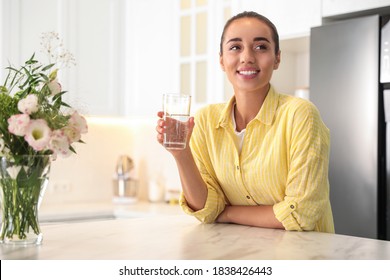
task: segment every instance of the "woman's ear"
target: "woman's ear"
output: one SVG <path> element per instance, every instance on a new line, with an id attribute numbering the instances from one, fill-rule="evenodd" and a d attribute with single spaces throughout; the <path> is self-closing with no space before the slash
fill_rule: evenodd
<path id="1" fill-rule="evenodd" d="M 274 66 L 274 70 L 277 70 L 280 64 L 281 58 L 281 51 L 279 50 L 275 58 Z"/>
<path id="2" fill-rule="evenodd" d="M 224 62 L 223 61 L 223 57 L 221 53 L 219 59 L 220 66 L 223 72 L 224 70 L 225 72 Z"/>

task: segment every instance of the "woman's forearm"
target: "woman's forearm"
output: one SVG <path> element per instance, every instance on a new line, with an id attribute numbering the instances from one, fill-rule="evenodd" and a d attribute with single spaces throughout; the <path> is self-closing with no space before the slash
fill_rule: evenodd
<path id="1" fill-rule="evenodd" d="M 203 209 L 207 199 L 207 187 L 201 176 L 193 158 L 191 150 L 189 144 L 192 132 L 195 124 L 194 122 L 194 118 L 190 117 L 188 121 L 188 133 L 186 147 L 184 150 L 167 150 L 171 153 L 175 160 L 177 165 L 180 177 L 183 192 L 187 202 L 188 206 L 195 211 Z M 157 133 L 157 140 L 162 146 L 163 141 L 166 123 L 163 118 L 165 114 L 161 111 L 157 114 L 160 119 L 158 120 L 156 129 Z"/>
<path id="2" fill-rule="evenodd" d="M 277 220 L 273 211 L 273 205 L 260 205 L 258 206 L 227 206 L 217 219 L 217 222 L 226 223 L 233 223 L 245 225 L 261 227 L 270 228 L 275 228 L 284 229 L 282 223 Z"/>
<path id="3" fill-rule="evenodd" d="M 178 169 L 184 195 L 186 199 L 188 205 L 192 210 L 197 211 L 204 208 L 207 198 L 207 187 L 200 174 L 193 157 L 190 148 L 186 148 L 186 151 L 175 157 L 176 162 Z"/>

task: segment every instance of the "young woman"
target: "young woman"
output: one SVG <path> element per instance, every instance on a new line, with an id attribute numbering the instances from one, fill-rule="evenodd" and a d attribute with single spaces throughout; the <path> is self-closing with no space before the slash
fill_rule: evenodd
<path id="1" fill-rule="evenodd" d="M 189 144 L 185 150 L 169 150 L 175 159 L 179 172 L 183 190 L 180 203 L 185 212 L 206 223 L 219 222 L 289 230 L 308 231 L 334 232 L 333 218 L 329 198 L 328 168 L 329 160 L 329 131 L 323 123 L 315 106 L 308 101 L 279 93 L 269 84 L 273 71 L 278 69 L 281 58 L 277 29 L 268 19 L 254 12 L 243 12 L 231 18 L 225 25 L 220 41 L 220 66 L 233 86 L 234 95 L 228 103 L 210 105 L 200 110 L 189 122 Z M 159 119 L 157 125 L 157 139 L 162 144 L 165 123 L 162 118 L 164 113 L 158 112 Z"/>

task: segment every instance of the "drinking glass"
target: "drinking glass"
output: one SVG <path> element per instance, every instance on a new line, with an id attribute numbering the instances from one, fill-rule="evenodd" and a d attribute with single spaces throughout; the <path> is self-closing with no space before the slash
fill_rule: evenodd
<path id="1" fill-rule="evenodd" d="M 163 146 L 169 149 L 176 149 L 178 150 L 186 148 L 187 137 L 188 133 L 188 121 L 190 116 L 191 96 L 189 95 L 174 93 L 163 94 L 163 105 L 164 119 L 166 124 L 165 129 L 163 140 Z"/>

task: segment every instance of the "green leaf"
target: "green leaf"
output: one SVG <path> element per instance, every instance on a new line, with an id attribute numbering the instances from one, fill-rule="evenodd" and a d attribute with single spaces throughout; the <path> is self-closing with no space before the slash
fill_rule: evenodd
<path id="1" fill-rule="evenodd" d="M 53 64 L 50 64 L 46 66 L 43 68 L 42 67 L 42 71 L 46 71 L 53 67 L 55 64 L 56 63 L 51 63 Z"/>
<path id="2" fill-rule="evenodd" d="M 20 70 L 10 66 L 6 67 L 5 69 L 14 71 L 18 73 L 22 73 L 21 72 Z"/>
<path id="3" fill-rule="evenodd" d="M 49 77 L 42 73 L 39 73 L 39 75 L 46 81 L 44 82 L 49 82 Z"/>
<path id="4" fill-rule="evenodd" d="M 71 108 L 71 106 L 64 102 L 61 102 L 61 105 L 65 107 Z"/>
<path id="5" fill-rule="evenodd" d="M 41 65 L 32 69 L 32 73 L 36 72 L 38 70 L 43 66 Z"/>
<path id="6" fill-rule="evenodd" d="M 26 65 L 30 65 L 38 63 L 38 61 L 34 59 L 35 55 L 35 53 L 33 53 L 32 57 L 27 61 L 25 63 Z"/>
<path id="7" fill-rule="evenodd" d="M 3 94 L 8 94 L 8 89 L 4 86 L 0 86 L 0 93 Z"/>
<path id="8" fill-rule="evenodd" d="M 77 154 L 75 150 L 72 146 L 69 146 L 69 151 L 70 149 L 73 153 Z"/>

